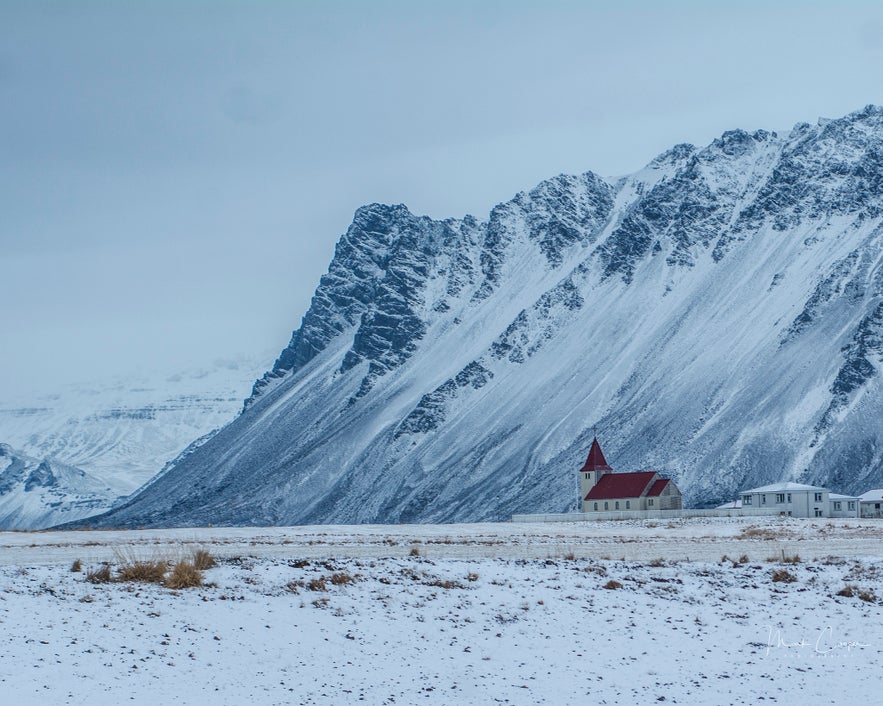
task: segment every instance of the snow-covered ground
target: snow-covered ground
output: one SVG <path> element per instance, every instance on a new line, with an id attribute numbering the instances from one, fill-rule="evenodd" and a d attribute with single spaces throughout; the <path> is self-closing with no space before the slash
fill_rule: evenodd
<path id="1" fill-rule="evenodd" d="M 203 703 L 234 704 L 488 704 L 679 703 L 684 704 L 847 703 L 852 695 L 878 691 L 883 637 L 883 522 L 755 519 L 665 523 L 626 522 L 561 525 L 480 525 L 218 529 L 138 532 L 10 533 L 0 534 L 0 689 L 18 704 Z M 85 570 L 107 556 L 174 557 L 188 552 L 191 542 L 225 558 L 207 573 L 205 587 L 176 591 L 149 584 L 92 584 L 70 569 L 69 557 L 83 558 Z M 796 564 L 767 561 L 783 552 L 801 557 Z M 748 555 L 748 562 L 721 561 L 721 554 Z M 794 581 L 773 581 L 774 571 L 788 571 Z M 847 585 L 855 586 L 853 597 L 836 595 Z"/>

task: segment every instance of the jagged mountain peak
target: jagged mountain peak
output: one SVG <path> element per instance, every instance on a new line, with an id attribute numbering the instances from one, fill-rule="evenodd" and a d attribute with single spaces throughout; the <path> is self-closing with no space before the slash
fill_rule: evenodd
<path id="1" fill-rule="evenodd" d="M 748 485 L 795 479 L 828 484 L 843 493 L 883 480 L 883 432 L 872 421 L 882 413 L 883 175 L 881 110 L 873 106 L 830 122 L 795 127 L 791 132 L 729 130 L 706 146 L 676 145 L 635 174 L 610 182 L 590 173 L 555 176 L 491 209 L 486 219 L 433 219 L 412 214 L 406 207 L 374 204 L 360 208 L 340 241 L 298 330 L 235 421 L 182 458 L 140 493 L 96 524 L 380 522 L 501 519 L 520 511 L 558 511 L 576 508 L 576 470 L 586 455 L 593 425 L 610 431 L 605 444 L 622 469 L 658 468 L 677 480 L 688 503 L 718 503 Z"/>

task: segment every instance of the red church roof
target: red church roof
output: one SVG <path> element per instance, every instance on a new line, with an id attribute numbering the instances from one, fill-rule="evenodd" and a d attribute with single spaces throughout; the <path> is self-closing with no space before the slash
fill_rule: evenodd
<path id="1" fill-rule="evenodd" d="M 603 470 L 610 471 L 613 469 L 607 463 L 597 439 L 598 438 L 594 438 L 586 462 L 579 472 Z"/>
<path id="2" fill-rule="evenodd" d="M 653 471 L 646 472 L 612 473 L 603 475 L 596 485 L 592 487 L 584 500 L 637 498 L 642 496 L 657 474 Z M 654 489 L 658 484 L 658 482 L 653 484 Z"/>
<path id="3" fill-rule="evenodd" d="M 669 483 L 669 479 L 661 478 L 654 483 L 651 487 L 647 494 L 647 497 L 655 497 L 661 495 L 661 494 L 665 487 Z"/>

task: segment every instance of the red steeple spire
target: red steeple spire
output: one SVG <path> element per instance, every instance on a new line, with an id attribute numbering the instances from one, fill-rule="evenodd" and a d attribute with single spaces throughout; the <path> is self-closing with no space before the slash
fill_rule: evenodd
<path id="1" fill-rule="evenodd" d="M 596 471 L 601 470 L 612 471 L 612 468 L 608 465 L 604 456 L 596 436 L 593 440 L 589 454 L 585 463 L 579 472 Z"/>

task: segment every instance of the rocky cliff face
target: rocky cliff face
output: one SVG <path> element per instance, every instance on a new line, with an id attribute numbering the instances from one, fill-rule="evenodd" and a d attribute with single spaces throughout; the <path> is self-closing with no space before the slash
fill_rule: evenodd
<path id="1" fill-rule="evenodd" d="M 257 382 L 241 416 L 208 441 L 186 454 L 122 507 L 94 522 L 99 525 L 124 525 L 501 520 L 516 512 L 564 511 L 577 508 L 576 472 L 596 426 L 616 470 L 656 469 L 675 477 L 689 504 L 710 504 L 729 499 L 741 488 L 786 479 L 823 483 L 840 492 L 858 492 L 883 482 L 883 394 L 879 373 L 883 360 L 883 110 L 871 106 L 841 119 L 798 125 L 789 133 L 729 131 L 704 149 L 679 144 L 630 177 L 608 182 L 593 174 L 556 177 L 492 209 L 488 218 L 437 221 L 413 215 L 403 206 L 368 205 L 358 210 L 299 327 L 271 370 Z"/>

